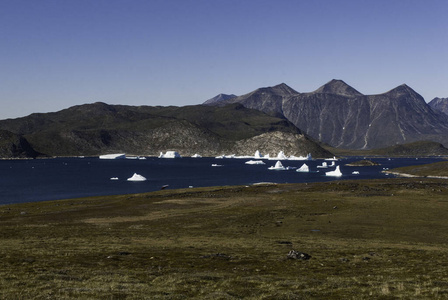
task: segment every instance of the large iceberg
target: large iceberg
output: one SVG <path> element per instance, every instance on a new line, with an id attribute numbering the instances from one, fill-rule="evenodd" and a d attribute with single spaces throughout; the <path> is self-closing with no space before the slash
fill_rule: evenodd
<path id="1" fill-rule="evenodd" d="M 325 176 L 341 177 L 342 175 L 341 170 L 340 172 L 340 168 L 338 165 L 334 171 L 326 172 L 325 174 L 327 175 Z"/>
<path id="2" fill-rule="evenodd" d="M 127 179 L 129 181 L 146 181 L 147 179 L 141 175 L 140 175 L 136 173 L 134 173 L 133 176 Z"/>
<path id="3" fill-rule="evenodd" d="M 276 166 L 272 166 L 267 169 L 271 170 L 286 170 L 286 169 L 282 164 L 280 161 L 277 161 L 275 165 Z"/>
<path id="4" fill-rule="evenodd" d="M 300 167 L 300 168 L 295 171 L 300 172 L 309 172 L 309 168 L 308 165 L 304 164 Z"/>
<path id="5" fill-rule="evenodd" d="M 180 154 L 178 152 L 174 151 L 167 151 L 164 155 L 163 152 L 160 153 L 159 158 L 181 158 Z"/>
<path id="6" fill-rule="evenodd" d="M 286 160 L 288 159 L 284 153 L 283 151 L 280 151 L 277 156 L 278 157 L 268 158 L 271 160 Z"/>
<path id="7" fill-rule="evenodd" d="M 99 158 L 102 159 L 122 159 L 126 158 L 126 155 L 124 153 L 120 153 L 118 154 L 112 154 L 100 155 Z"/>

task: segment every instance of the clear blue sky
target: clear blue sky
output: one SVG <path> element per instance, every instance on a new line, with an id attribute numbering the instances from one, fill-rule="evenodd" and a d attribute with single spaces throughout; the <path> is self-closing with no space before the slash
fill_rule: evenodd
<path id="1" fill-rule="evenodd" d="M 57 111 L 75 105 L 100 101 L 112 104 L 147 105 L 182 105 L 198 104 L 220 93 L 242 95 L 260 87 L 276 85 L 283 82 L 300 92 L 311 92 L 332 79 L 341 79 L 364 94 L 379 94 L 405 83 L 429 101 L 435 97 L 448 97 L 448 1 L 444 0 L 340 0 L 159 0 L 0 0 L 0 119 L 20 117 L 35 112 Z"/>

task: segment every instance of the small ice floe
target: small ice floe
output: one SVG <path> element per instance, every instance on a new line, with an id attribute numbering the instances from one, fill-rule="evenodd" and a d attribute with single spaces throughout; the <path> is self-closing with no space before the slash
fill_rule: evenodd
<path id="1" fill-rule="evenodd" d="M 148 158 L 139 156 L 138 159 L 141 160 L 145 160 Z"/>
<path id="2" fill-rule="evenodd" d="M 163 185 L 161 188 L 161 190 L 165 189 L 169 187 L 169 185 Z"/>
<path id="3" fill-rule="evenodd" d="M 326 172 L 325 175 L 328 176 L 338 177 L 342 176 L 342 174 L 340 170 L 340 166 L 337 166 L 335 170 L 334 171 Z"/>
<path id="4" fill-rule="evenodd" d="M 353 171 L 352 174 L 355 175 L 359 175 L 360 174 L 359 171 Z"/>
<path id="5" fill-rule="evenodd" d="M 280 161 L 277 161 L 275 165 L 276 166 L 272 166 L 267 169 L 271 170 L 286 170 L 286 169 L 282 164 Z"/>
<path id="6" fill-rule="evenodd" d="M 322 162 L 322 165 L 316 167 L 319 168 L 327 168 L 328 167 L 327 162 Z"/>
<path id="7" fill-rule="evenodd" d="M 337 161 L 338 159 L 334 156 L 333 158 L 328 158 L 324 160 L 331 161 Z"/>
<path id="8" fill-rule="evenodd" d="M 304 164 L 301 166 L 301 167 L 296 170 L 296 172 L 309 172 L 309 168 L 308 165 Z"/>
<path id="9" fill-rule="evenodd" d="M 335 161 L 332 161 L 331 165 L 330 163 L 330 167 L 334 167 L 335 165 Z"/>
<path id="10" fill-rule="evenodd" d="M 120 154 L 112 154 L 100 155 L 99 158 L 102 159 L 122 159 L 126 158 L 126 155 L 122 153 L 118 153 Z"/>
<path id="11" fill-rule="evenodd" d="M 312 156 L 311 153 L 307 153 L 309 154 L 305 157 L 303 156 L 297 156 L 299 157 L 293 156 L 291 156 L 287 159 L 290 160 L 312 160 Z"/>
<path id="12" fill-rule="evenodd" d="M 196 153 L 197 154 L 195 154 L 190 157 L 195 158 L 202 158 L 202 156 Z"/>
<path id="13" fill-rule="evenodd" d="M 265 163 L 263 161 L 259 160 L 249 160 L 251 161 L 246 161 L 245 164 L 254 165 L 264 165 Z"/>
<path id="14" fill-rule="evenodd" d="M 210 165 L 213 167 L 221 167 L 224 165 L 215 164 Z"/>
<path id="15" fill-rule="evenodd" d="M 117 177 L 111 177 L 110 180 L 119 180 L 119 178 Z"/>
<path id="16" fill-rule="evenodd" d="M 147 179 L 141 175 L 136 173 L 134 173 L 133 176 L 127 179 L 129 181 L 146 181 Z"/>

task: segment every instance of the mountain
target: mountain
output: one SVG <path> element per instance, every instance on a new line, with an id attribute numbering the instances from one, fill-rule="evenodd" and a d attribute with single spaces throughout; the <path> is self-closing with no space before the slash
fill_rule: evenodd
<path id="1" fill-rule="evenodd" d="M 286 118 L 308 135 L 317 140 L 333 147 L 352 149 L 372 149 L 425 140 L 436 141 L 448 146 L 448 117 L 431 109 L 421 96 L 405 84 L 399 86 L 385 93 L 377 95 L 364 95 L 340 80 L 333 80 L 311 93 L 299 93 L 290 88 L 278 89 L 278 87 L 258 89 L 251 93 L 219 103 L 223 105 L 228 102 L 240 103 L 246 107 L 256 109 L 272 115 Z M 288 87 L 283 83 L 282 87 Z"/>
<path id="2" fill-rule="evenodd" d="M 0 130 L 0 157 L 7 158 L 11 157 L 20 158 L 28 158 L 32 157 L 33 158 L 39 155 L 30 145 L 26 139 L 19 135 L 5 130 Z"/>
<path id="3" fill-rule="evenodd" d="M 433 109 L 440 111 L 447 115 L 448 115 L 448 98 L 440 98 L 436 97 L 428 103 Z"/>
<path id="4" fill-rule="evenodd" d="M 283 118 L 277 118 L 256 110 L 246 108 L 240 104 L 231 104 L 223 107 L 209 106 L 162 107 L 112 105 L 97 103 L 75 106 L 58 112 L 33 114 L 23 118 L 4 120 L 0 121 L 0 128 L 26 139 L 38 153 L 53 156 L 95 155 L 122 152 L 139 155 L 158 155 L 161 151 L 175 150 L 185 157 L 198 153 L 204 156 L 214 156 L 223 154 L 252 155 L 258 150 L 265 154 L 275 155 L 282 150 L 288 155 L 305 155 L 310 152 L 316 157 L 332 157 L 331 153 L 325 150 L 300 131 L 291 123 Z"/>
<path id="5" fill-rule="evenodd" d="M 232 94 L 222 94 L 222 93 L 208 100 L 203 103 L 205 105 L 214 105 L 217 103 L 237 97 L 236 95 Z"/>

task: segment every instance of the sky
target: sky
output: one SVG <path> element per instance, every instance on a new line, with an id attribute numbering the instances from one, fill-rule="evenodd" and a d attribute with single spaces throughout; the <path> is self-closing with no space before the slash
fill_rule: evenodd
<path id="1" fill-rule="evenodd" d="M 404 83 L 429 101 L 436 97 L 448 98 L 448 0 L 270 0 L 9 0 L 0 0 L 0 119 L 21 117 L 37 112 L 53 112 L 76 105 L 101 101 L 110 104 L 179 106 L 199 104 L 221 93 L 242 95 L 259 88 L 285 83 L 299 92 L 311 92 L 333 79 L 341 79 L 365 95 L 384 93 Z"/>

